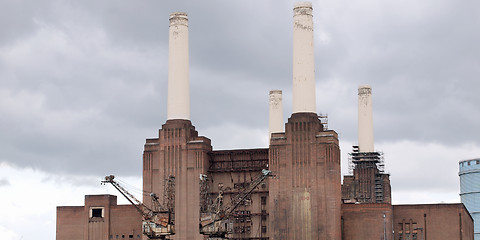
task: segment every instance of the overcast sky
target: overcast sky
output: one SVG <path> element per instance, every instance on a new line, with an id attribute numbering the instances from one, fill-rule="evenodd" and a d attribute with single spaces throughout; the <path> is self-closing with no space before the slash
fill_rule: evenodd
<path id="1" fill-rule="evenodd" d="M 284 122 L 291 115 L 292 55 L 292 11 L 294 0 L 239 1 L 162 1 L 154 0 L 130 1 L 0 0 L 0 233 L 8 239 L 53 239 L 55 235 L 55 205 L 83 205 L 83 195 L 106 193 L 119 195 L 113 190 L 99 184 L 102 177 L 111 173 L 141 188 L 142 150 L 146 138 L 156 137 L 161 126 L 166 120 L 168 37 L 169 13 L 176 11 L 188 12 L 189 19 L 190 43 L 191 120 L 201 135 L 211 138 L 214 149 L 227 149 L 268 147 L 268 91 L 274 89 L 284 90 Z M 459 202 L 458 161 L 480 157 L 480 27 L 480 0 L 427 0 L 322 0 L 313 2 L 314 11 L 317 111 L 329 115 L 329 128 L 339 132 L 342 152 L 342 170 L 347 170 L 348 153 L 357 141 L 357 86 L 368 83 L 373 89 L 375 148 L 385 154 L 386 169 L 390 173 L 394 203 Z"/>

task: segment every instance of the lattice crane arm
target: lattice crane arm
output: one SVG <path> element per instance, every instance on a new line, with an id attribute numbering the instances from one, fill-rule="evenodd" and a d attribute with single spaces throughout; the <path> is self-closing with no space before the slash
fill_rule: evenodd
<path id="1" fill-rule="evenodd" d="M 260 175 L 253 180 L 246 189 L 245 189 L 233 198 L 229 204 L 225 209 L 225 217 L 229 216 L 245 199 L 248 195 L 250 195 L 253 190 L 268 177 L 272 175 L 272 172 L 269 170 L 263 169 L 261 175 Z"/>
<path id="2" fill-rule="evenodd" d="M 102 181 L 103 184 L 108 183 L 112 184 L 128 201 L 132 204 L 143 217 L 146 220 L 151 218 L 153 213 L 154 212 L 135 197 L 135 196 L 130 193 L 122 186 L 116 181 L 114 179 L 114 175 L 110 175 L 105 177 L 105 180 Z"/>
<path id="3" fill-rule="evenodd" d="M 200 218 L 200 233 L 204 235 L 208 235 L 210 239 L 224 239 L 226 234 L 231 233 L 231 228 L 230 217 L 238 206 L 251 194 L 258 185 L 264 181 L 267 177 L 272 175 L 272 172 L 264 169 L 261 174 L 254 179 L 247 187 L 234 197 L 226 207 L 224 211 L 222 206 L 223 200 L 223 191 L 220 190 L 217 198 L 214 204 L 210 205 L 211 209 L 215 212 L 207 213 Z"/>

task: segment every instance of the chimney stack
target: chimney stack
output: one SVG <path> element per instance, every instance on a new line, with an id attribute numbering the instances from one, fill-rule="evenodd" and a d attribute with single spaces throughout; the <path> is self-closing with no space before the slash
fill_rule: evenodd
<path id="1" fill-rule="evenodd" d="M 271 137 L 272 133 L 275 133 L 284 132 L 283 125 L 283 114 L 282 95 L 282 91 L 280 90 L 271 90 L 269 94 L 269 140 Z"/>
<path id="2" fill-rule="evenodd" d="M 186 13 L 178 12 L 170 14 L 169 39 L 168 87 L 167 119 L 168 120 L 179 119 L 190 120 L 190 102 L 189 79 L 189 58 L 188 25 L 188 17 Z"/>
<path id="3" fill-rule="evenodd" d="M 312 5 L 310 2 L 299 2 L 294 5 L 293 44 L 293 113 L 304 112 L 316 112 L 315 82 L 314 69 L 314 45 Z"/>
<path id="4" fill-rule="evenodd" d="M 374 152 L 373 120 L 372 99 L 371 87 L 368 85 L 361 85 L 358 89 L 358 136 L 359 152 Z"/>

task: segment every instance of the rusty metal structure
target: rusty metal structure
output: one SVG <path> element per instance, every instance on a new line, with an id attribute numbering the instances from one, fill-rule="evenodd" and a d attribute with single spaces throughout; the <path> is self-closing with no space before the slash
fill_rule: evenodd
<path id="1" fill-rule="evenodd" d="M 271 171 L 263 169 L 260 175 L 256 176 L 247 186 L 241 186 L 242 190 L 236 195 L 226 204 L 224 204 L 223 191 L 221 188 L 219 194 L 211 204 L 200 208 L 201 209 L 206 209 L 207 211 L 201 213 L 200 224 L 200 233 L 207 236 L 209 240 L 227 239 L 226 235 L 233 232 L 233 217 L 237 221 L 241 218 L 247 217 L 234 211 L 241 205 L 246 205 L 250 195 L 267 177 L 272 175 Z M 203 181 L 209 181 L 206 177 Z M 208 204 L 208 201 L 204 202 Z"/>
<path id="2" fill-rule="evenodd" d="M 121 184 L 114 180 L 115 177 L 113 175 L 109 175 L 101 182 L 104 184 L 109 183 L 115 188 L 136 208 L 138 212 L 142 215 L 143 219 L 142 225 L 143 233 L 148 239 L 166 239 L 166 237 L 175 234 L 174 226 L 172 217 L 172 213 L 166 208 L 161 205 L 158 200 L 160 198 L 154 193 L 150 193 L 151 201 L 152 199 L 151 207 L 149 207 L 144 204 L 133 195 L 126 190 Z"/>

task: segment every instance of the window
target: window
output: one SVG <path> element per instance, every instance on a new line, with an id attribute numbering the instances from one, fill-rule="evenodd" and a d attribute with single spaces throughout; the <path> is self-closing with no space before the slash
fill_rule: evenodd
<path id="1" fill-rule="evenodd" d="M 102 207 L 91 207 L 89 213 L 89 217 L 92 218 L 103 218 L 104 216 L 104 210 L 103 212 L 104 208 Z"/>
<path id="2" fill-rule="evenodd" d="M 399 240 L 418 240 L 418 235 L 419 231 L 422 231 L 422 228 L 419 228 L 416 222 L 413 222 L 411 218 L 410 221 L 405 221 L 405 219 L 400 223 L 398 223 L 399 229 L 398 233 L 399 235 Z"/>
<path id="3" fill-rule="evenodd" d="M 261 199 L 261 205 L 266 205 L 267 199 L 267 197 L 266 196 L 262 196 Z"/>
<path id="4" fill-rule="evenodd" d="M 102 215 L 102 209 L 92 209 L 92 217 L 100 217 L 101 219 Z"/>
<path id="5" fill-rule="evenodd" d="M 261 229 L 262 233 L 267 233 L 267 227 L 266 226 L 262 226 Z"/>
<path id="6" fill-rule="evenodd" d="M 261 215 L 261 221 L 266 221 L 267 219 L 267 215 L 266 210 L 262 210 Z"/>

